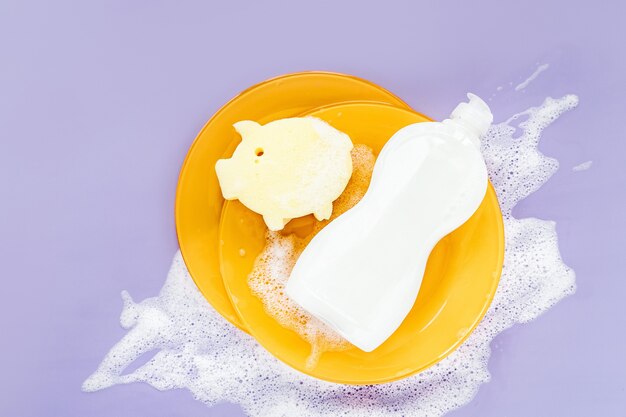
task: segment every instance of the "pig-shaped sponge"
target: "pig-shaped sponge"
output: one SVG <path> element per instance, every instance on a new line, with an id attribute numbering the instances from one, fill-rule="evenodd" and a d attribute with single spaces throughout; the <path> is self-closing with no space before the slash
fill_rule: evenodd
<path id="1" fill-rule="evenodd" d="M 235 123 L 234 128 L 243 138 L 230 159 L 218 160 L 215 167 L 223 196 L 228 200 L 238 199 L 251 210 L 262 215 L 269 230 L 281 230 L 290 219 L 313 213 L 318 220 L 330 219 L 333 201 L 338 198 L 345 188 L 352 174 L 351 152 L 353 145 L 349 136 L 316 117 L 280 119 L 263 125 L 248 120 Z"/>

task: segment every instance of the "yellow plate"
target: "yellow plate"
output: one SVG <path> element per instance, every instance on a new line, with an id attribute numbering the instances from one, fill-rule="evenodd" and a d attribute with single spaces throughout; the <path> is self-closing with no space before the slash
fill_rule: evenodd
<path id="1" fill-rule="evenodd" d="M 218 243 L 218 230 L 223 201 L 214 168 L 216 161 L 223 157 L 229 157 L 240 140 L 232 127 L 233 122 L 249 119 L 262 123 L 281 118 L 294 116 L 311 109 L 334 103 L 353 100 L 369 100 L 389 103 L 400 107 L 409 108 L 407 104 L 391 93 L 368 81 L 342 74 L 323 72 L 305 72 L 286 75 L 257 84 L 234 98 L 220 109 L 207 123 L 198 135 L 190 149 L 182 167 L 177 188 L 175 214 L 178 239 L 183 257 L 192 277 L 202 293 L 218 312 L 235 325 L 245 330 L 244 326 L 234 310 L 225 290 L 219 267 Z"/>
<path id="2" fill-rule="evenodd" d="M 503 264 L 504 242 L 502 217 L 493 187 L 490 184 L 485 199 L 476 213 L 462 226 L 439 242 L 429 258 L 422 286 L 413 308 L 398 330 L 386 342 L 373 352 L 367 353 L 355 348 L 343 351 L 323 353 L 317 366 L 309 370 L 305 366 L 310 350 L 309 344 L 296 333 L 283 327 L 265 311 L 262 302 L 253 295 L 247 283 L 247 277 L 253 266 L 254 260 L 265 244 L 265 226 L 261 218 L 236 201 L 226 202 L 221 222 L 220 236 L 224 243 L 220 252 L 223 278 L 236 310 L 252 335 L 271 353 L 294 368 L 318 378 L 334 382 L 354 384 L 369 384 L 393 381 L 421 371 L 444 358 L 464 341 L 486 313 L 496 290 Z M 382 104 L 366 103 L 351 103 L 322 108 L 309 113 L 325 120 L 338 129 L 348 133 L 354 142 L 367 144 L 377 153 L 395 131 L 409 124 L 429 120 L 423 116 L 411 111 Z M 242 257 L 238 251 L 244 247 L 247 253 Z"/>

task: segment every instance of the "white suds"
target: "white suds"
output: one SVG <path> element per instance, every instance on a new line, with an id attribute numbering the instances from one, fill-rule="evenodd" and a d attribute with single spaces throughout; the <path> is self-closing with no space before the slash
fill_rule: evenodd
<path id="1" fill-rule="evenodd" d="M 310 233 L 305 237 L 299 237 L 294 234 L 284 235 L 279 232 L 267 231 L 266 236 L 266 245 L 257 258 L 253 269 L 248 278 L 248 283 L 253 293 L 262 300 L 266 311 L 278 321 L 282 326 L 295 331 L 311 345 L 311 350 L 306 363 L 307 368 L 313 368 L 318 362 L 320 355 L 326 351 L 338 351 L 348 349 L 351 345 L 327 325 L 307 312 L 289 298 L 283 290 L 300 254 L 311 240 L 329 221 L 315 223 Z M 375 162 L 375 155 L 369 147 L 357 143 L 351 153 L 353 169 L 351 178 L 342 195 L 333 204 L 332 220 L 354 206 L 367 191 Z"/>
<path id="2" fill-rule="evenodd" d="M 483 150 L 492 181 L 497 192 L 504 216 L 506 247 L 503 274 L 494 300 L 484 319 L 463 345 L 445 359 L 422 373 L 393 383 L 371 386 L 351 386 L 326 383 L 298 373 L 275 359 L 246 334 L 233 327 L 210 307 L 189 276 L 180 254 L 176 254 L 165 284 L 158 296 L 135 303 L 125 291 L 122 295 L 124 304 L 120 323 L 129 331 L 108 353 L 96 371 L 83 383 L 83 391 L 94 391 L 117 384 L 144 381 L 161 390 L 186 387 L 197 399 L 209 404 L 224 401 L 239 403 L 250 416 L 291 416 L 312 417 L 332 415 L 369 416 L 439 416 L 470 401 L 481 384 L 489 380 L 487 365 L 490 353 L 490 343 L 496 335 L 515 324 L 532 320 L 575 289 L 575 275 L 560 258 L 554 223 L 533 218 L 517 219 L 510 213 L 515 204 L 536 190 L 552 176 L 558 167 L 557 161 L 540 153 L 537 148 L 542 131 L 563 113 L 575 107 L 578 101 L 576 96 L 569 95 L 559 99 L 548 98 L 542 105 L 514 116 L 504 123 L 494 125 L 483 139 Z M 152 358 L 132 372 L 124 373 L 125 368 L 142 355 L 152 351 L 158 351 Z M 514 138 L 516 130 L 510 123 L 522 116 L 529 118 L 518 125 L 523 135 Z"/>
<path id="3" fill-rule="evenodd" d="M 538 66 L 536 70 L 525 80 L 521 83 L 519 84 L 515 87 L 515 91 L 519 91 L 525 88 L 543 72 L 548 69 L 549 65 L 550 64 L 545 64 Z"/>
<path id="4" fill-rule="evenodd" d="M 591 168 L 593 162 L 590 160 L 589 160 L 573 167 L 572 170 L 572 171 L 577 172 L 581 171 L 585 171 Z"/>

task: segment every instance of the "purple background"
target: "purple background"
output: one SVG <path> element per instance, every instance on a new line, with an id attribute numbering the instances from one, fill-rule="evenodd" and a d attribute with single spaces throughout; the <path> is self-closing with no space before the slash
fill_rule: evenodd
<path id="1" fill-rule="evenodd" d="M 626 352 L 624 301 L 626 260 L 624 203 L 626 135 L 624 126 L 626 57 L 624 53 L 626 2 L 554 1 L 472 1 L 388 2 L 375 6 L 356 1 L 277 2 L 125 0 L 105 1 L 0 1 L 0 254 L 2 263 L 0 416 L 242 416 L 239 406 L 225 404 L 209 409 L 182 390 L 161 393 L 143 384 L 116 387 L 92 394 L 81 393 L 80 385 L 124 332 L 119 325 L 120 291 L 127 288 L 137 301 L 158 293 L 176 248 L 173 206 L 178 171 L 192 139 L 212 113 L 240 90 L 271 76 L 294 71 L 320 69 L 352 73 L 386 86 L 419 110 L 442 119 L 468 90 L 487 97 L 498 92 L 492 103 L 497 121 L 542 101 L 546 95 L 578 94 L 582 103 L 545 132 L 542 150 L 561 161 L 561 169 L 546 186 L 519 205 L 516 214 L 556 220 L 564 260 L 577 271 L 578 292 L 529 325 L 517 326 L 498 337 L 489 366 L 493 376 L 471 403 L 451 416 L 623 416 L 626 412 Z M 531 74 L 538 62 L 551 65 L 525 92 L 513 92 L 511 88 Z M 572 166 L 593 159 L 591 170 L 572 173 Z"/>

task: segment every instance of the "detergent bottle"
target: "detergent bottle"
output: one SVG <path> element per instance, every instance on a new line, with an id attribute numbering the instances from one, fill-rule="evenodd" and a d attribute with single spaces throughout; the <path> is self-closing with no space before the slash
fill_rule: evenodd
<path id="1" fill-rule="evenodd" d="M 374 350 L 393 334 L 410 311 L 416 299 L 430 252 L 439 240 L 467 221 L 478 208 L 485 196 L 488 183 L 487 170 L 480 149 L 480 137 L 486 133 L 493 119 L 489 106 L 477 96 L 468 93 L 469 101 L 458 105 L 447 120 L 412 124 L 397 131 L 385 145 L 377 158 L 368 191 L 359 203 L 330 223 L 316 235 L 302 253 L 292 271 L 286 287 L 288 296 L 310 313 L 328 324 L 355 346 L 366 352 Z"/>

